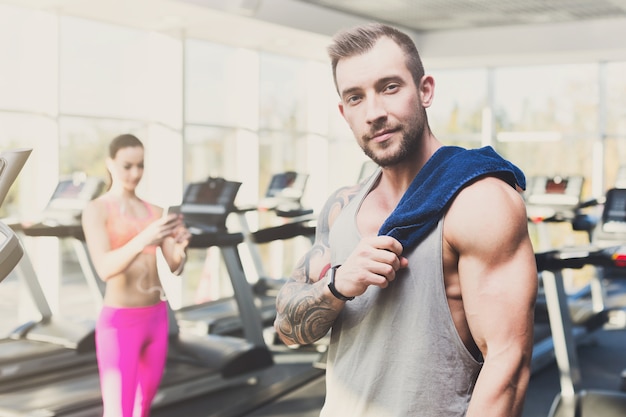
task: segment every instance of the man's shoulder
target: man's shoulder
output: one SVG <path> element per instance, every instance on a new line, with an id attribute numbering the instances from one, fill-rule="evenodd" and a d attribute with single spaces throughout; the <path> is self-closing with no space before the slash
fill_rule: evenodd
<path id="1" fill-rule="evenodd" d="M 474 182 L 461 190 L 451 204 L 445 217 L 444 226 L 444 239 L 459 252 L 466 251 L 479 251 L 479 248 L 493 250 L 500 250 L 514 242 L 518 242 L 520 236 L 526 233 L 528 220 L 524 201 L 522 197 L 515 189 L 505 182 L 495 177 L 485 177 Z"/>
<path id="2" fill-rule="evenodd" d="M 449 214 L 463 217 L 466 221 L 470 220 L 479 221 L 483 219 L 486 221 L 495 221 L 503 216 L 508 217 L 512 220 L 522 218 L 526 222 L 525 204 L 520 192 L 505 181 L 495 176 L 488 175 L 479 178 L 462 188 L 452 202 L 450 206 Z"/>

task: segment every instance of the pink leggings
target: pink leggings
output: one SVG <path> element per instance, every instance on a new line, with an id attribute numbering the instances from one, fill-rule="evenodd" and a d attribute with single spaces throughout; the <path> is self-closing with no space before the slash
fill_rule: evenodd
<path id="1" fill-rule="evenodd" d="M 162 302 L 155 305 L 145 307 L 119 308 L 104 306 L 97 321 L 95 332 L 97 357 L 102 395 L 104 417 L 149 417 L 151 403 L 159 387 L 166 362 L 168 343 L 168 319 L 166 303 Z"/>

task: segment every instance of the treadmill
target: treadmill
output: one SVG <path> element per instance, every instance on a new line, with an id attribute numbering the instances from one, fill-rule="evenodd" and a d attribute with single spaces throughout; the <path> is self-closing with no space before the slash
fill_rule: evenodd
<path id="1" fill-rule="evenodd" d="M 223 261 L 230 275 L 243 270 L 237 246 L 244 241 L 244 235 L 240 233 L 229 233 L 226 226 L 226 218 L 236 210 L 234 202 L 240 187 L 240 182 L 230 181 L 220 177 L 209 177 L 205 182 L 190 183 L 186 186 L 181 205 L 175 209 L 184 215 L 184 221 L 192 236 L 189 247 L 200 248 L 218 247 Z M 252 309 L 249 314 L 255 316 L 252 330 L 243 328 L 251 325 L 242 318 L 235 285 L 242 285 L 240 291 L 252 294 L 252 289 L 244 274 L 241 281 L 232 282 L 235 293 L 235 297 L 226 297 L 211 301 L 182 307 L 175 311 L 175 316 L 182 330 L 201 335 L 211 334 L 226 335 L 240 334 L 242 330 L 257 333 L 257 327 L 261 334 L 254 336 L 260 343 L 262 339 L 262 319 L 254 295 L 251 303 L 244 308 Z"/>
<path id="2" fill-rule="evenodd" d="M 286 172 L 277 173 L 272 176 L 264 197 L 258 202 L 258 210 L 263 211 L 268 210 L 272 210 L 276 211 L 278 216 L 285 217 L 294 217 L 312 214 L 312 210 L 304 208 L 301 203 L 305 188 L 308 181 L 308 174 L 291 171 L 284 171 Z"/>
<path id="3" fill-rule="evenodd" d="M 209 178 L 206 182 L 188 184 L 179 211 L 185 215 L 185 222 L 193 236 L 190 246 L 207 248 L 214 245 L 219 248 L 227 269 L 234 261 L 229 248 L 245 241 L 251 253 L 259 278 L 253 285 L 246 279 L 253 292 L 255 313 L 259 316 L 261 328 L 273 322 L 276 314 L 275 305 L 275 294 L 283 281 L 266 278 L 256 245 L 274 240 L 291 238 L 300 235 L 314 237 L 315 227 L 311 223 L 311 210 L 302 208 L 300 201 L 307 175 L 289 172 L 274 175 L 265 199 L 259 206 L 237 207 L 233 203 L 241 183 L 218 178 Z M 238 307 L 232 296 L 199 304 L 182 307 L 176 311 L 176 316 L 182 328 L 197 334 L 219 334 L 238 335 L 246 324 L 238 313 Z M 251 232 L 244 214 L 253 210 L 261 210 L 274 210 L 283 216 L 293 216 L 288 223 Z M 226 219 L 232 213 L 236 213 L 239 217 L 243 233 L 229 234 L 226 227 Z M 232 242 L 232 236 L 243 236 L 241 241 Z M 235 261 L 240 262 L 238 252 Z"/>
<path id="4" fill-rule="evenodd" d="M 0 340 L 0 392 L 8 388 L 12 389 L 18 384 L 18 380 L 43 376 L 46 372 L 95 362 L 95 344 L 93 335 L 95 324 L 92 320 L 71 320 L 53 314 L 34 268 L 26 252 L 14 270 L 31 295 L 40 318 L 26 322 L 12 331 L 7 338 Z M 33 236 L 48 236 L 60 238 L 71 238 L 79 258 L 83 249 L 78 239 L 82 238 L 82 228 L 80 224 L 80 215 L 85 205 L 102 191 L 104 183 L 101 179 L 77 175 L 61 179 L 40 218 L 36 222 L 11 224 L 17 236 Z M 81 264 L 83 272 L 91 272 L 90 265 Z M 99 301 L 102 297 L 93 292 L 94 300 Z"/>
<path id="5" fill-rule="evenodd" d="M 534 251 L 545 251 L 551 249 L 550 237 L 548 230 L 548 223 L 566 222 L 574 224 L 579 215 L 581 205 L 581 196 L 584 178 L 580 176 L 561 177 L 537 176 L 528 179 L 528 183 L 524 195 L 529 223 L 535 226 L 538 239 L 538 247 Z M 554 344 L 551 333 L 541 275 L 539 274 L 540 285 L 535 308 L 534 342 L 531 369 L 534 374 L 555 361 Z M 585 288 L 578 293 L 570 295 L 570 307 L 578 309 L 574 314 L 578 319 L 572 331 L 575 339 L 579 341 L 586 335 L 594 323 L 602 321 L 586 303 L 576 304 L 576 300 L 584 298 L 589 294 L 589 288 Z"/>
<path id="6" fill-rule="evenodd" d="M 527 208 L 529 220 L 536 225 L 540 243 L 539 252 L 545 252 L 552 249 L 548 243 L 547 222 L 570 222 L 573 230 L 584 231 L 589 234 L 591 244 L 598 247 L 599 240 L 604 239 L 604 246 L 616 245 L 625 242 L 626 233 L 621 236 L 606 232 L 614 223 L 606 225 L 609 220 L 610 207 L 605 205 L 603 218 L 599 221 L 582 213 L 583 208 L 598 205 L 597 200 L 581 201 L 580 197 L 584 180 L 582 176 L 571 177 L 535 177 L 530 179 L 526 197 Z M 597 269 L 589 284 L 576 292 L 567 294 L 567 304 L 572 325 L 572 338 L 577 343 L 582 342 L 590 333 L 607 324 L 607 313 L 605 306 L 607 291 L 603 282 L 603 274 L 601 269 Z M 548 304 L 543 284 L 543 275 L 539 273 L 540 285 L 535 308 L 535 343 L 533 351 L 532 370 L 534 372 L 555 361 L 554 343 L 549 324 Z M 607 203 L 617 200 L 611 189 L 607 195 Z M 618 217 L 624 213 L 617 213 Z M 618 293 L 622 290 L 617 288 Z"/>
<path id="7" fill-rule="evenodd" d="M 304 207 L 301 202 L 309 174 L 287 171 L 273 175 L 264 197 L 259 202 L 257 207 L 238 208 L 237 213 L 246 238 L 246 243 L 254 263 L 258 279 L 254 286 L 255 292 L 261 296 L 267 296 L 274 297 L 286 280 L 282 277 L 271 277 L 265 270 L 259 250 L 259 245 L 267 244 L 272 242 L 292 239 L 299 236 L 308 238 L 313 245 L 315 238 L 316 220 L 312 209 Z M 280 224 L 251 231 L 246 218 L 246 213 L 250 211 L 257 211 L 261 212 L 272 211 Z M 273 321 L 273 317 L 268 318 Z"/>
<path id="8" fill-rule="evenodd" d="M 626 394 L 620 391 L 595 389 L 582 389 L 581 371 L 577 355 L 576 346 L 572 331 L 573 327 L 567 305 L 567 296 L 564 289 L 562 269 L 577 269 L 587 265 L 593 265 L 601 269 L 610 268 L 623 270 L 626 266 L 626 245 L 599 248 L 592 245 L 586 248 L 572 247 L 549 251 L 536 254 L 538 270 L 544 275 L 546 298 L 548 305 L 550 324 L 553 332 L 555 343 L 556 360 L 559 372 L 560 391 L 555 398 L 548 414 L 551 417 L 586 416 L 603 417 L 616 417 L 626 415 Z M 622 222 L 626 220 L 626 216 L 622 215 Z"/>
<path id="9" fill-rule="evenodd" d="M 603 211 L 592 233 L 592 243 L 595 247 L 604 248 L 626 244 L 626 188 L 614 188 L 608 190 L 605 195 Z M 610 307 L 616 297 L 612 297 L 615 294 L 619 295 L 622 289 L 618 284 L 623 283 L 626 276 L 626 269 L 621 267 L 605 266 L 601 268 L 597 268 L 597 285 L 602 289 L 594 300 L 594 305 L 596 310 L 603 310 Z M 609 308 L 609 316 L 607 319 L 610 323 L 613 315 L 623 315 L 622 319 L 617 319 L 618 321 L 623 320 L 626 313 L 622 311 L 614 311 Z"/>
<path id="10" fill-rule="evenodd" d="M 584 183 L 584 177 L 580 176 L 571 176 L 567 177 L 557 176 L 552 177 L 548 176 L 536 176 L 528 179 L 527 187 L 524 194 L 527 210 L 528 219 L 539 228 L 540 245 L 545 246 L 549 246 L 549 239 L 546 235 L 545 224 L 559 222 L 573 222 L 581 207 L 581 196 Z"/>
<path id="11" fill-rule="evenodd" d="M 254 304 L 251 288 L 247 282 L 236 246 L 244 240 L 241 233 L 225 233 L 218 236 L 235 294 L 234 301 L 242 317 L 244 338 L 215 335 L 199 335 L 181 332 L 173 311 L 169 308 L 170 324 L 170 333 L 167 363 L 161 385 L 153 402 L 153 408 L 163 407 L 230 387 L 255 384 L 257 373 L 273 365 L 273 357 L 263 340 L 261 322 Z M 25 378 L 22 383 L 8 385 L 0 394 L 0 415 L 15 416 L 43 415 L 48 416 L 88 416 L 97 414 L 102 405 L 97 367 L 95 360 L 85 365 L 68 367 L 47 373 L 47 378 Z M 200 247 L 215 243 L 216 234 L 207 232 L 191 225 L 194 234 L 189 248 Z M 189 193 L 213 193 L 212 188 L 190 187 Z M 193 216 L 189 220 L 193 225 Z"/>
<path id="12" fill-rule="evenodd" d="M 12 185 L 26 162 L 33 149 L 23 148 L 0 152 L 0 206 L 1 206 Z M 23 257 L 24 251 L 16 234 L 8 225 L 0 221 L 0 281 L 1 283 L 15 267 Z"/>
<path id="13" fill-rule="evenodd" d="M 604 247 L 615 245 L 618 242 L 626 243 L 626 188 L 614 188 L 607 191 L 601 220 L 597 225 L 593 232 L 593 241 L 597 246 Z"/>

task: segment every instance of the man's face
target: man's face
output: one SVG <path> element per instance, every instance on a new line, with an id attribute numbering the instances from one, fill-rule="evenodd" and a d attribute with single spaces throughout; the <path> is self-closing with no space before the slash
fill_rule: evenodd
<path id="1" fill-rule="evenodd" d="M 420 100 L 420 94 L 406 65 L 406 60 L 403 52 L 395 42 L 388 38 L 381 38 L 372 49 L 363 54 L 340 60 L 337 65 L 336 76 L 340 99 L 339 109 L 366 155 L 383 167 L 394 165 L 407 159 L 418 148 L 426 122 L 425 110 Z"/>

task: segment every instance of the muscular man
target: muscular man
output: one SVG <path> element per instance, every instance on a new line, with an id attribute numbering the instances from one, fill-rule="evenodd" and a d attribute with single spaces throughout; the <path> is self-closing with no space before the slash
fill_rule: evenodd
<path id="1" fill-rule="evenodd" d="M 338 190 L 328 200 L 320 214 L 315 246 L 304 256 L 278 296 L 275 327 L 285 344 L 311 344 L 331 331 L 326 380 L 326 400 L 321 413 L 322 417 L 379 417 L 520 416 L 529 379 L 532 347 L 534 301 L 537 289 L 536 264 L 528 234 L 525 206 L 517 188 L 525 186 L 522 172 L 489 148 L 472 150 L 443 146 L 430 130 L 425 109 L 432 104 L 435 80 L 424 71 L 416 46 L 406 34 L 384 25 L 369 24 L 339 33 L 329 48 L 335 82 L 340 99 L 339 109 L 366 155 L 381 167 L 370 179 L 359 185 Z"/>

